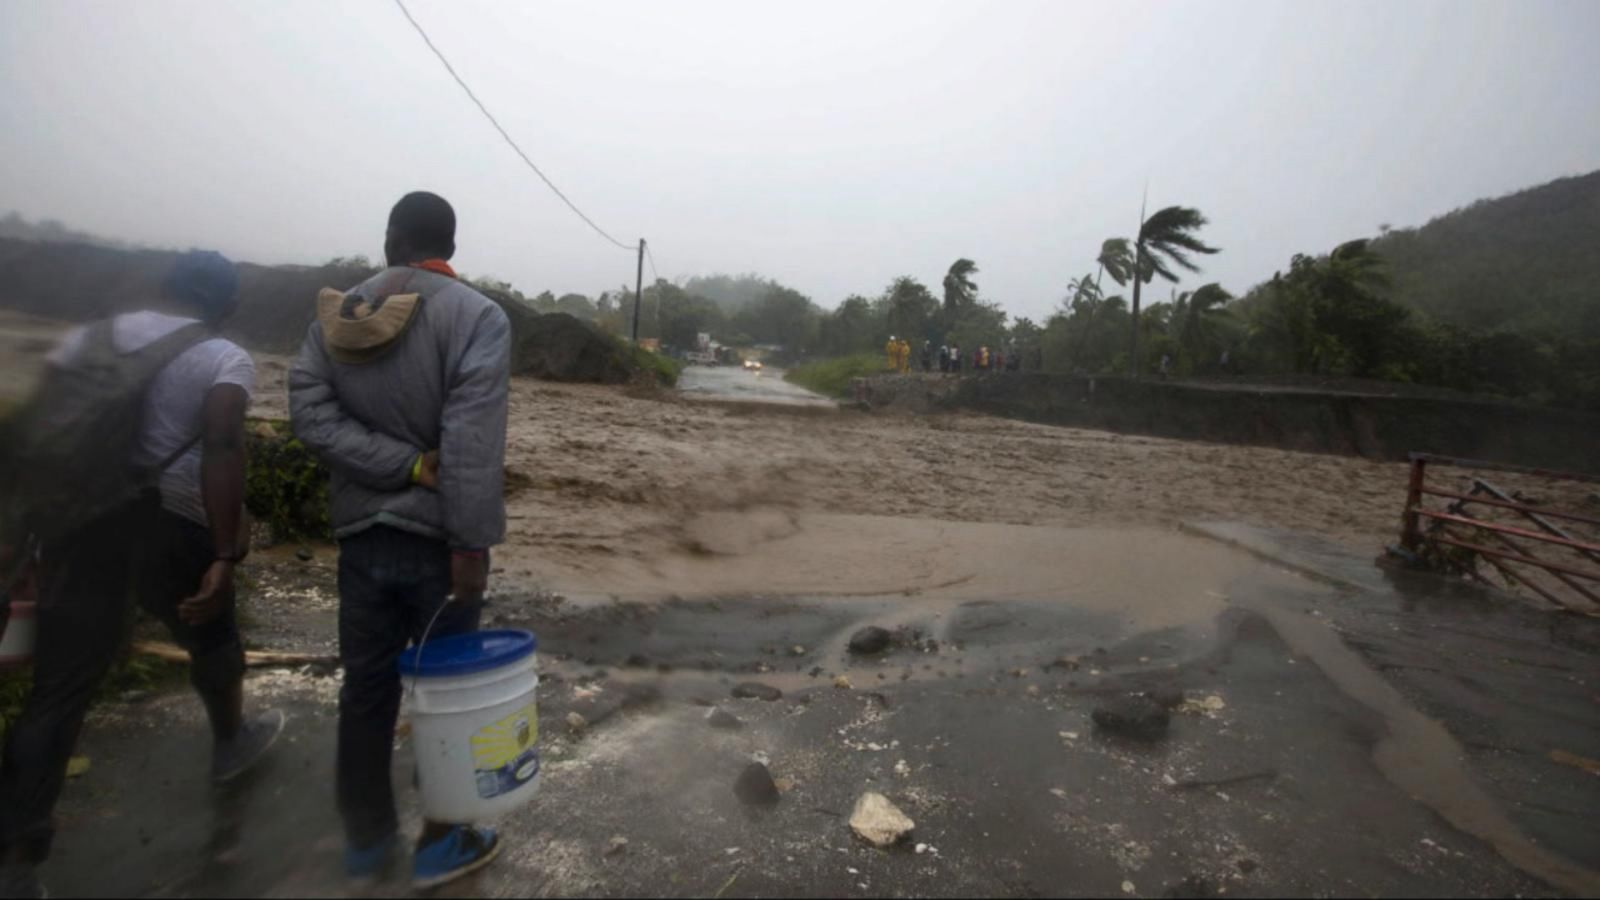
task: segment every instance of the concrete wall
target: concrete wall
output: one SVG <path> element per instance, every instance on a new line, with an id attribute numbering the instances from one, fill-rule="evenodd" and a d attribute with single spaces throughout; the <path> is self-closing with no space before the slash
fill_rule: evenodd
<path id="1" fill-rule="evenodd" d="M 892 376 L 873 382 L 873 404 L 966 409 L 1042 423 L 1187 439 L 1259 445 L 1396 460 L 1420 451 L 1588 473 L 1600 472 L 1600 414 L 1500 403 L 1270 388 L 1208 387 L 1156 380 L 1010 373 L 954 379 Z"/>

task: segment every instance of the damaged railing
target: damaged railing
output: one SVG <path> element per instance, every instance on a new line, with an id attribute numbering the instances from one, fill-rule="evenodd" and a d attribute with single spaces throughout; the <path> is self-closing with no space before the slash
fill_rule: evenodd
<path id="1" fill-rule="evenodd" d="M 1454 560 L 1463 573 L 1485 580 L 1472 565 L 1460 563 L 1462 552 L 1487 563 L 1510 583 L 1523 586 L 1563 608 L 1592 615 L 1600 614 L 1600 542 L 1573 534 L 1556 520 L 1600 529 L 1600 516 L 1544 507 L 1504 491 L 1483 478 L 1474 475 L 1469 493 L 1429 486 L 1426 478 L 1430 466 L 1448 466 L 1481 471 L 1500 471 L 1556 480 L 1600 484 L 1600 476 L 1563 472 L 1413 452 L 1401 541 L 1406 550 L 1425 558 Z M 1530 527 L 1519 527 L 1474 514 L 1473 505 L 1517 513 Z M 1568 596 L 1554 584 L 1544 583 L 1531 570 L 1542 571 L 1576 596 Z M 1424 507 L 1427 496 L 1452 501 L 1442 510 Z M 1464 537 L 1451 528 L 1472 528 L 1474 533 Z M 1567 557 L 1560 560 L 1548 558 L 1552 548 Z"/>

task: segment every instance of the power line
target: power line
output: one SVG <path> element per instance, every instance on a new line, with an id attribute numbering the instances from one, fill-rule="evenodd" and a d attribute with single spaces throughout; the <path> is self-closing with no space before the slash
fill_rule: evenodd
<path id="1" fill-rule="evenodd" d="M 393 0 L 403 14 L 451 76 L 493 126 L 505 141 L 531 170 L 578 216 L 597 233 L 620 249 L 634 251 L 638 249 L 638 244 L 626 244 L 617 240 L 598 225 L 580 209 L 550 180 L 518 145 L 462 78 L 409 11 L 402 0 Z"/>
<path id="2" fill-rule="evenodd" d="M 655 261 L 653 257 L 653 251 L 647 242 L 645 248 L 646 257 L 652 271 L 653 278 L 656 282 L 661 280 Z"/>

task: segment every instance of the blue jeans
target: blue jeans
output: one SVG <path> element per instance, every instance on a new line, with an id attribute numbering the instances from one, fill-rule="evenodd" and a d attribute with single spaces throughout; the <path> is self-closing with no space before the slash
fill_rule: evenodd
<path id="1" fill-rule="evenodd" d="M 391 775 L 393 743 L 402 689 L 397 657 L 410 645 L 419 642 L 437 612 L 429 639 L 477 631 L 482 605 L 453 603 L 439 610 L 451 591 L 451 552 L 445 542 L 377 525 L 341 541 L 338 572 L 340 652 L 346 678 L 341 691 L 336 793 L 349 844 L 368 849 L 398 832 L 398 822 Z"/>

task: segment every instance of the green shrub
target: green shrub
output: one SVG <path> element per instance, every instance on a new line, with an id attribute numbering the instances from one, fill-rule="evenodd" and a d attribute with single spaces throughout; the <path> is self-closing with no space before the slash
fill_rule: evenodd
<path id="1" fill-rule="evenodd" d="M 822 395 L 833 397 L 847 397 L 853 379 L 888 372 L 889 366 L 883 353 L 864 353 L 849 356 L 812 362 L 786 370 L 785 379 Z"/>
<path id="2" fill-rule="evenodd" d="M 328 472 L 307 448 L 290 434 L 288 424 L 280 421 L 252 420 L 248 426 L 248 460 L 246 478 L 246 506 L 257 520 L 268 525 L 273 542 L 330 539 L 332 535 L 328 515 Z"/>
<path id="3" fill-rule="evenodd" d="M 630 359 L 634 368 L 653 377 L 661 385 L 667 387 L 675 386 L 683 368 L 683 364 L 670 357 L 641 348 L 617 338 L 613 338 L 623 349 L 624 354 Z"/>

